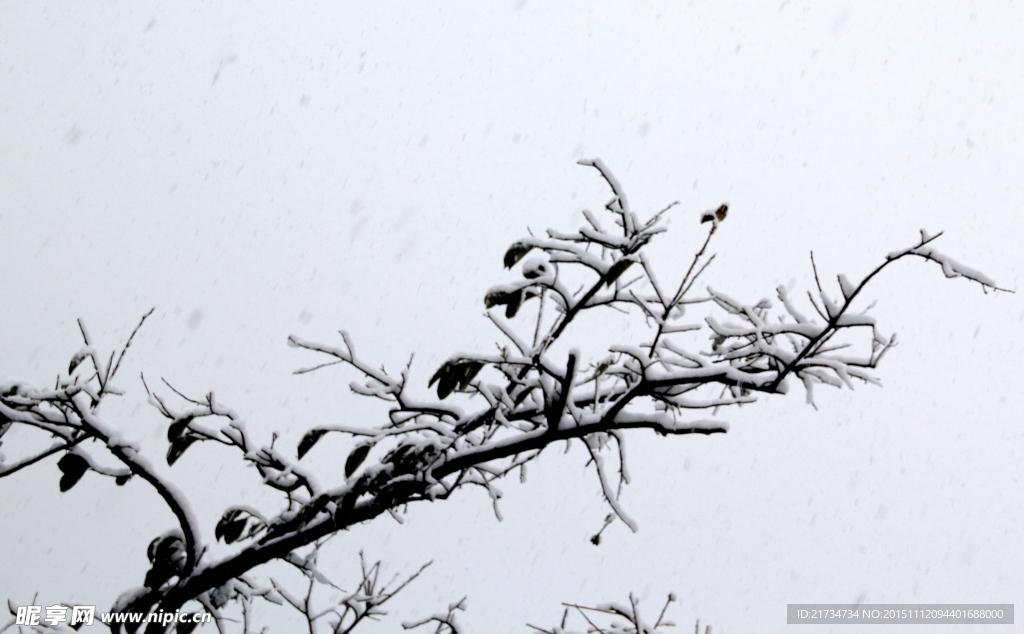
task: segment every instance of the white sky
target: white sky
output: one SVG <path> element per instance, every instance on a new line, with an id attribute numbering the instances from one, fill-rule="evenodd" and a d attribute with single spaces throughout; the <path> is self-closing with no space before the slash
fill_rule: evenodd
<path id="1" fill-rule="evenodd" d="M 947 231 L 937 247 L 1017 290 L 1024 211 L 1024 9 L 1019 2 L 806 4 L 777 3 L 517 3 L 405 4 L 401 9 L 336 3 L 116 3 L 0 2 L 0 372 L 0 378 L 50 382 L 80 344 L 74 319 L 83 317 L 101 347 L 119 345 L 150 306 L 157 310 L 138 338 L 119 382 L 129 395 L 104 411 L 158 461 L 166 449 L 165 424 L 145 402 L 139 371 L 199 396 L 211 388 L 267 439 L 275 429 L 291 444 L 310 426 L 332 422 L 372 424 L 379 412 L 348 393 L 349 371 L 292 377 L 311 357 L 284 345 L 287 334 L 328 341 L 345 327 L 364 358 L 397 368 L 415 351 L 414 372 L 421 384 L 455 350 L 490 350 L 497 334 L 481 316 L 485 289 L 506 279 L 500 256 L 529 227 L 571 229 L 609 197 L 593 170 L 575 166 L 577 158 L 601 156 L 623 182 L 634 208 L 645 214 L 682 200 L 657 251 L 663 278 L 679 275 L 694 247 L 699 211 L 730 202 L 706 282 L 736 297 L 755 302 L 781 284 L 807 289 L 811 248 L 824 273 L 862 276 L 891 250 L 912 245 L 919 228 Z M 651 612 L 674 590 L 681 632 L 699 618 L 719 632 L 783 632 L 789 602 L 1009 602 L 1024 606 L 1024 512 L 1019 359 L 1024 311 L 1019 295 L 988 295 L 919 261 L 895 266 L 869 290 L 882 328 L 902 340 L 878 372 L 886 387 L 818 392 L 818 411 L 804 405 L 802 391 L 721 415 L 733 425 L 727 436 L 667 439 L 634 433 L 630 450 L 634 480 L 623 499 L 641 532 L 613 524 L 596 548 L 588 542 L 608 512 L 581 450 L 544 454 L 525 485 L 507 481 L 500 524 L 482 491 L 446 503 L 412 507 L 405 527 L 386 520 L 339 536 L 326 556 L 338 582 L 351 585 L 360 547 L 401 573 L 433 558 L 435 564 L 395 605 L 385 632 L 467 595 L 470 632 L 523 632 L 557 623 L 561 601 L 595 603 L 639 594 Z M 55 459 L 0 482 L 0 598 L 107 605 L 144 575 L 146 544 L 174 522 L 143 482 L 120 488 L 91 473 L 70 493 L 60 494 Z M 197 446 L 168 472 L 192 493 L 210 538 L 219 512 L 258 482 L 216 447 Z M 309 457 L 329 468 L 345 451 L 326 440 Z"/>

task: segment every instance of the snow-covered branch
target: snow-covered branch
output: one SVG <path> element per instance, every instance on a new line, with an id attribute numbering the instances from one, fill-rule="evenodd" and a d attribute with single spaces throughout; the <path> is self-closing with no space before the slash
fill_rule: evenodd
<path id="1" fill-rule="evenodd" d="M 511 277 L 483 293 L 483 301 L 501 342 L 497 350 L 456 352 L 429 376 L 412 377 L 411 366 L 396 375 L 357 355 L 352 336 L 340 330 L 341 344 L 320 343 L 292 334 L 287 344 L 319 357 L 298 375 L 340 365 L 356 372 L 350 391 L 385 403 L 389 413 L 378 424 L 361 427 L 346 421 L 313 423 L 293 445 L 273 433 L 267 443 L 254 440 L 241 416 L 209 393 L 202 397 L 186 395 L 167 382 L 157 390 L 142 380 L 151 404 L 168 423 L 166 463 L 171 468 L 186 451 L 226 451 L 254 469 L 257 484 L 271 488 L 279 505 L 269 510 L 235 503 L 221 512 L 213 536 L 232 548 L 217 560 L 204 552 L 199 524 L 182 492 L 96 411 L 103 399 L 120 391 L 111 383 L 147 312 L 118 354 L 100 355 L 83 322 L 78 322 L 84 342 L 52 389 L 18 382 L 0 384 L 0 437 L 16 426 L 47 438 L 46 447 L 9 461 L 0 453 L 0 479 L 60 454 L 61 490 L 69 490 L 90 470 L 123 484 L 136 475 L 147 481 L 176 516 L 178 526 L 153 540 L 148 551 L 151 566 L 141 586 L 122 594 L 114 611 L 139 613 L 168 612 L 195 605 L 212 614 L 219 629 L 230 627 L 225 608 L 233 602 L 246 629 L 254 599 L 289 605 L 304 614 L 310 634 L 324 623 L 336 634 L 381 614 L 380 606 L 420 573 L 397 585 L 379 583 L 379 564 L 363 568 L 359 589 L 325 608 L 314 595 L 314 588 L 331 583 L 316 567 L 315 553 L 325 539 L 341 530 L 388 514 L 399 520 L 410 502 L 443 500 L 469 485 L 486 491 L 500 519 L 498 482 L 561 442 L 582 447 L 612 513 L 636 531 L 620 493 L 629 480 L 626 446 L 627 430 L 646 429 L 662 435 L 720 434 L 729 426 L 715 416 L 722 408 L 753 403 L 759 395 L 787 394 L 790 376 L 802 382 L 811 403 L 816 384 L 851 388 L 858 382 L 878 384 L 872 372 L 897 340 L 881 333 L 874 319 L 853 306 L 873 278 L 897 260 L 915 256 L 938 264 L 947 277 L 962 277 L 989 290 L 1001 290 L 991 278 L 937 251 L 929 233 L 908 249 L 893 252 L 858 282 L 839 274 L 836 297 L 825 291 L 812 256 L 817 293 L 807 293 L 811 310 L 801 308 L 782 286 L 776 290 L 780 312 L 766 298 L 750 304 L 709 286 L 699 298 L 691 294 L 716 257 L 708 249 L 730 213 L 726 203 L 698 215 L 691 225 L 700 230 L 692 254 L 672 270 L 658 272 L 644 248 L 667 229 L 666 217 L 676 202 L 642 220 L 630 207 L 623 185 L 598 158 L 579 162 L 597 170 L 614 194 L 604 207 L 612 222 L 584 210 L 586 225 L 573 232 L 553 230 L 514 242 L 503 257 Z M 597 319 L 609 309 L 635 317 L 642 341 L 630 345 L 570 339 L 583 315 Z M 571 607 L 600 633 L 590 617 L 597 612 L 626 619 L 625 631 L 648 634 L 669 625 L 660 618 L 652 624 L 642 620 L 634 600 L 627 606 Z M 347 455 L 335 472 L 315 473 L 304 459 L 329 433 L 348 439 Z M 252 573 L 273 561 L 286 562 L 306 577 L 304 595 L 274 580 L 260 585 Z M 455 633 L 460 602 L 417 623 Z M 118 462 L 113 468 L 96 457 L 101 449 Z M 709 417 L 691 418 L 693 409 L 711 410 Z M 162 626 L 150 624 L 146 632 L 162 632 Z M 534 299 L 536 310 L 520 310 Z M 437 396 L 423 397 L 424 385 Z"/>

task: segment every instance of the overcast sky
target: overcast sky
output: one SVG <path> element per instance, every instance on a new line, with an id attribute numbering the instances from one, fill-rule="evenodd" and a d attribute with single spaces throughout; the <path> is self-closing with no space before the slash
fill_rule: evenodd
<path id="1" fill-rule="evenodd" d="M 128 394 L 103 412 L 161 463 L 167 425 L 145 401 L 139 372 L 199 396 L 212 389 L 266 441 L 276 429 L 292 444 L 311 426 L 334 422 L 372 425 L 382 412 L 347 391 L 353 373 L 337 368 L 297 378 L 311 357 L 284 344 L 288 334 L 329 342 L 345 327 L 365 359 L 398 369 L 414 351 L 413 380 L 425 393 L 429 375 L 456 350 L 491 351 L 498 335 L 482 316 L 486 288 L 507 279 L 500 256 L 529 229 L 576 229 L 584 208 L 599 210 L 610 195 L 594 171 L 574 164 L 581 157 L 601 157 L 618 176 L 641 216 L 680 200 L 655 255 L 663 278 L 681 275 L 696 244 L 699 212 L 729 201 L 706 282 L 751 303 L 784 284 L 801 294 L 811 283 L 809 251 L 825 275 L 863 276 L 890 251 L 913 245 L 921 228 L 946 232 L 937 247 L 1017 290 L 1024 230 L 1024 9 L 1020 2 L 934 3 L 684 3 L 534 2 L 436 4 L 112 2 L 74 3 L 2 1 L 0 9 L 0 378 L 50 383 L 80 345 L 75 319 L 83 318 L 102 349 L 121 344 L 145 310 L 157 308 L 137 339 L 119 381 Z M 916 260 L 891 267 L 868 291 L 882 330 L 901 339 L 877 372 L 885 387 L 819 391 L 817 411 L 804 403 L 802 390 L 718 415 L 732 424 L 728 435 L 666 439 L 640 433 L 629 438 L 633 483 L 622 497 L 640 532 L 615 523 L 597 548 L 588 542 L 608 511 L 581 449 L 544 454 L 525 483 L 505 482 L 502 523 L 479 490 L 442 504 L 413 506 L 403 527 L 388 519 L 338 536 L 324 558 L 338 583 L 352 586 L 360 549 L 400 574 L 436 562 L 395 604 L 385 631 L 469 595 L 463 621 L 471 632 L 527 632 L 524 623 L 557 624 L 563 602 L 623 601 L 634 591 L 653 613 L 670 590 L 681 599 L 674 615 L 684 633 L 698 617 L 719 633 L 784 632 L 787 602 L 1024 603 L 1024 443 L 1020 367 L 1024 308 L 1019 295 L 991 294 Z M 119 488 L 92 473 L 63 495 L 55 458 L 0 482 L 0 598 L 110 605 L 120 592 L 141 582 L 149 540 L 173 526 L 173 518 L 141 481 Z M 215 447 L 198 446 L 167 472 L 192 495 L 210 537 L 219 512 L 259 481 Z M 309 456 L 329 470 L 345 451 L 326 442 Z M 639 318 L 623 340 L 643 335 Z"/>

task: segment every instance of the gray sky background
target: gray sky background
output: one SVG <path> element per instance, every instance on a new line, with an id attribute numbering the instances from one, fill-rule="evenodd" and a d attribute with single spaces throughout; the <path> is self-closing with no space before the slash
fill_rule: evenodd
<path id="1" fill-rule="evenodd" d="M 699 239 L 699 212 L 728 200 L 731 212 L 713 243 L 718 256 L 705 281 L 751 303 L 783 283 L 801 294 L 813 281 L 807 252 L 813 249 L 823 275 L 863 276 L 890 251 L 912 245 L 920 228 L 947 231 L 936 246 L 1016 291 L 1020 275 L 1024 157 L 1024 10 L 1019 2 L 806 3 L 484 3 L 357 6 L 353 3 L 0 2 L 0 297 L 0 378 L 49 383 L 80 345 L 75 319 L 82 316 L 104 350 L 120 344 L 149 307 L 157 309 L 135 342 L 119 382 L 129 393 L 103 412 L 161 462 L 167 426 L 145 401 L 139 371 L 197 396 L 211 390 L 246 418 L 254 435 L 294 443 L 316 423 L 380 421 L 380 410 L 347 392 L 354 374 L 337 368 L 301 378 L 289 374 L 313 359 L 284 345 L 287 334 L 330 342 L 345 327 L 364 358 L 397 370 L 415 352 L 412 371 L 425 393 L 429 375 L 454 351 L 491 349 L 498 334 L 481 315 L 486 288 L 507 279 L 500 256 L 528 228 L 573 229 L 610 197 L 595 171 L 574 164 L 581 157 L 602 157 L 620 179 L 641 216 L 681 200 L 656 251 L 662 279 L 681 277 Z M 500 523 L 482 491 L 411 509 L 405 526 L 386 520 L 338 536 L 323 557 L 341 585 L 352 585 L 359 548 L 401 573 L 432 559 L 435 565 L 392 606 L 395 617 L 381 632 L 470 595 L 463 621 L 472 632 L 520 632 L 559 621 L 562 601 L 593 603 L 639 595 L 651 613 L 674 590 L 681 632 L 698 617 L 719 632 L 784 632 L 786 602 L 1014 602 L 1024 607 L 1020 359 L 1024 310 L 1019 295 L 990 295 L 921 261 L 894 266 L 868 290 L 882 329 L 901 338 L 878 372 L 885 387 L 817 391 L 818 411 L 804 404 L 802 391 L 720 415 L 733 426 L 726 436 L 668 439 L 634 433 L 630 447 L 633 481 L 623 499 L 641 531 L 614 524 L 595 548 L 588 540 L 608 513 L 581 449 L 544 454 L 525 483 L 505 482 Z M 0 598 L 109 604 L 144 575 L 146 544 L 174 523 L 143 482 L 119 488 L 91 473 L 70 493 L 60 494 L 55 459 L 0 482 Z M 219 512 L 258 482 L 216 447 L 197 446 L 168 472 L 190 492 L 211 538 Z M 329 469 L 344 457 L 344 444 L 324 441 L 309 457 Z M 643 334 L 613 319 L 601 332 L 628 340 Z"/>

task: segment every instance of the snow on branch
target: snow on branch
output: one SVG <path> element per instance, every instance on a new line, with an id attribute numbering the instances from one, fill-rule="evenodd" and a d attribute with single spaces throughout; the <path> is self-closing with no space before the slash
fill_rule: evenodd
<path id="1" fill-rule="evenodd" d="M 534 631 L 546 634 L 617 634 L 656 634 L 667 632 L 677 624 L 665 618 L 671 604 L 677 601 L 675 595 L 670 592 L 655 621 L 644 619 L 639 608 L 639 600 L 630 592 L 628 605 L 612 602 L 592 606 L 585 606 L 573 603 L 563 603 L 565 609 L 560 626 L 547 629 L 528 624 Z M 571 617 L 577 617 L 576 621 L 586 625 L 586 630 L 569 629 Z M 709 625 L 706 634 L 711 634 Z M 698 620 L 697 625 L 698 634 L 700 629 Z"/>
<path id="2" fill-rule="evenodd" d="M 942 235 L 942 231 L 932 236 L 921 228 L 921 239 L 918 245 L 909 249 L 888 253 L 887 260 L 895 260 L 908 255 L 916 256 L 936 263 L 940 265 L 944 274 L 948 278 L 964 277 L 981 285 L 984 290 L 991 289 L 996 291 L 1013 292 L 1005 289 L 998 287 L 994 280 L 976 269 L 962 264 L 945 254 L 938 251 L 930 243 Z"/>
<path id="3" fill-rule="evenodd" d="M 660 285 L 642 247 L 665 230 L 664 215 L 673 204 L 642 221 L 630 207 L 623 186 L 600 159 L 579 161 L 597 170 L 615 195 L 604 207 L 622 233 L 610 234 L 595 213 L 584 212 L 585 225 L 575 232 L 549 230 L 547 238 L 528 237 L 514 243 L 504 255 L 504 266 L 514 272 L 511 280 L 488 289 L 484 301 L 490 319 L 515 350 L 498 355 L 464 352 L 451 357 L 429 379 L 439 401 L 431 404 L 410 398 L 406 381 L 384 376 L 354 355 L 348 337 L 344 350 L 290 338 L 290 342 L 352 366 L 367 377 L 367 385 L 352 384 L 355 392 L 392 401 L 390 424 L 373 435 L 371 454 L 386 463 L 395 452 L 420 455 L 419 472 L 406 475 L 422 484 L 425 497 L 446 496 L 465 484 L 484 486 L 535 457 L 556 440 L 581 441 L 591 457 L 599 485 L 614 514 L 633 526 L 607 481 L 603 439 L 610 431 L 643 428 L 663 434 L 722 433 L 728 428 L 723 421 L 689 419 L 683 414 L 689 409 L 712 409 L 755 402 L 754 394 L 785 394 L 792 374 L 807 387 L 810 401 L 814 384 L 853 387 L 855 381 L 878 384 L 871 373 L 896 339 L 880 335 L 873 318 L 849 310 L 866 283 L 889 263 L 905 255 L 927 256 L 963 276 L 994 288 L 992 281 L 925 246 L 933 237 L 890 257 L 858 284 L 838 275 L 840 299 L 834 299 L 819 286 L 817 303 L 810 302 L 823 320 L 808 318 L 781 286 L 776 292 L 785 312 L 775 315 L 767 299 L 749 305 L 709 286 L 707 298 L 691 299 L 690 292 L 713 258 L 708 245 L 727 217 L 727 204 L 698 216 L 698 227 L 707 223 L 706 235 L 671 296 Z M 551 351 L 582 313 L 606 309 L 640 313 L 651 332 L 646 344 L 612 346 L 588 356 L 574 349 L 564 360 L 552 358 Z M 688 305 L 710 300 L 725 316 L 707 315 L 704 325 L 682 322 Z M 865 329 L 869 334 L 864 354 L 851 353 L 849 336 Z M 310 431 L 312 435 L 336 431 L 357 435 L 337 426 Z M 532 300 L 538 300 L 536 314 L 520 310 Z M 623 283 L 627 269 L 636 275 Z M 572 292 L 569 279 L 580 285 Z M 711 339 L 710 350 L 700 344 Z"/>
<path id="4" fill-rule="evenodd" d="M 378 583 L 379 565 L 364 566 L 360 589 L 330 607 L 314 607 L 313 586 L 327 583 L 315 565 L 315 549 L 336 532 L 387 514 L 399 521 L 410 502 L 444 500 L 467 485 L 484 489 L 500 519 L 498 480 L 525 468 L 551 445 L 582 446 L 613 517 L 636 530 L 620 494 L 629 480 L 625 431 L 642 428 L 663 435 L 721 435 L 729 426 L 716 416 L 721 408 L 754 403 L 758 395 L 787 394 L 790 376 L 804 384 L 809 403 L 816 385 L 853 388 L 857 383 L 879 384 L 872 372 L 897 339 L 882 334 L 873 318 L 852 308 L 869 282 L 890 264 L 908 256 L 936 262 L 947 277 L 963 277 L 988 289 L 1001 290 L 991 278 L 937 251 L 927 233 L 911 248 L 893 252 L 858 282 L 839 274 L 837 296 L 825 291 L 812 256 L 817 294 L 807 293 L 812 312 L 800 307 L 783 286 L 776 289 L 781 311 L 765 298 L 750 304 L 709 286 L 703 296 L 691 294 L 716 257 L 707 250 L 727 219 L 728 205 L 697 214 L 690 226 L 699 233 L 693 257 L 658 275 L 644 247 L 666 230 L 672 203 L 642 220 L 631 208 L 623 186 L 601 160 L 588 158 L 579 164 L 596 169 L 614 195 L 604 207 L 611 224 L 585 210 L 585 225 L 574 232 L 549 230 L 546 238 L 529 236 L 512 244 L 502 258 L 510 277 L 483 293 L 482 300 L 501 340 L 497 350 L 458 352 L 428 374 L 411 378 L 411 363 L 396 376 L 358 356 L 350 334 L 340 330 L 341 344 L 318 343 L 292 334 L 287 345 L 318 356 L 320 361 L 295 372 L 301 374 L 341 365 L 355 371 L 351 392 L 381 401 L 389 410 L 380 424 L 359 427 L 347 421 L 317 421 L 293 444 L 273 433 L 267 442 L 254 440 L 241 416 L 209 393 L 201 397 L 186 395 L 165 381 L 159 391 L 142 382 L 156 411 L 168 422 L 166 463 L 170 468 L 188 451 L 225 451 L 254 470 L 254 482 L 272 490 L 278 505 L 269 511 L 238 503 L 223 510 L 213 534 L 229 548 L 216 559 L 203 548 L 199 524 L 182 493 L 96 411 L 102 400 L 119 392 L 111 383 L 146 314 L 117 355 L 102 356 L 81 321 L 83 344 L 53 388 L 41 389 L 20 381 L 0 385 L 0 437 L 17 425 L 50 439 L 46 448 L 9 461 L 0 454 L 0 478 L 60 454 L 61 490 L 69 490 L 88 472 L 113 478 L 120 486 L 136 475 L 147 481 L 175 514 L 179 526 L 152 541 L 144 586 L 125 592 L 116 610 L 149 613 L 197 605 L 214 615 L 218 628 L 229 621 L 222 609 L 234 601 L 246 620 L 254 598 L 289 605 L 305 615 L 309 625 L 327 621 L 337 633 L 380 613 L 379 606 L 418 574 L 397 586 Z M 570 338 L 583 314 L 596 319 L 609 310 L 635 317 L 640 342 L 603 344 Z M 259 585 L 249 572 L 274 560 L 299 569 L 308 581 L 305 597 L 275 583 Z M 348 440 L 334 472 L 314 473 L 306 458 L 329 433 Z M 634 601 L 630 606 L 572 607 L 585 617 L 595 609 L 627 619 L 631 631 L 646 634 L 667 626 L 660 617 L 652 626 L 641 619 Z M 460 602 L 418 623 L 455 633 Z M 103 448 L 119 465 L 107 467 L 94 454 Z M 711 417 L 692 418 L 692 409 L 710 409 Z M 707 314 L 689 318 L 686 312 L 701 309 Z"/>

